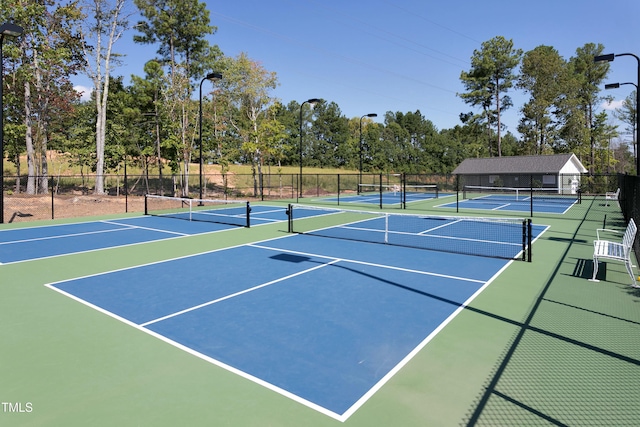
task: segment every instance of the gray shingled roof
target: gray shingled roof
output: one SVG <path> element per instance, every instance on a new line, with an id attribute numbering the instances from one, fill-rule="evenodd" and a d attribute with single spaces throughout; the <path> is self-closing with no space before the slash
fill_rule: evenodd
<path id="1" fill-rule="evenodd" d="M 536 156 L 513 156 L 485 158 L 469 158 L 464 160 L 453 172 L 453 174 L 465 175 L 476 174 L 505 174 L 528 173 L 557 174 L 570 160 L 573 154 L 563 154 Z"/>

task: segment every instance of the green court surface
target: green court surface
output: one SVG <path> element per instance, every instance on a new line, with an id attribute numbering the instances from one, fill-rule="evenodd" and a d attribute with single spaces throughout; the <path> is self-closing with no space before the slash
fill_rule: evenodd
<path id="1" fill-rule="evenodd" d="M 515 261 L 367 401 L 346 420 L 339 421 L 167 343 L 48 288 L 44 284 L 285 236 L 286 222 L 237 229 L 29 261 L 0 265 L 0 426 L 270 426 L 425 426 L 640 425 L 640 290 L 632 288 L 623 264 L 610 262 L 601 267 L 600 282 L 591 282 L 593 243 L 598 228 L 624 229 L 625 225 L 617 204 L 605 205 L 603 198 L 586 198 L 563 215 L 534 215 L 533 223 L 551 226 L 534 244 L 532 263 Z M 433 206 L 442 201 L 431 200 L 413 208 L 419 213 L 456 214 Z M 177 286 L 189 286 L 189 271 L 184 271 L 184 281 Z M 252 259 L 246 259 L 246 269 L 251 269 Z M 12 223 L 0 229 L 18 227 Z M 461 211 L 460 215 L 479 215 Z"/>

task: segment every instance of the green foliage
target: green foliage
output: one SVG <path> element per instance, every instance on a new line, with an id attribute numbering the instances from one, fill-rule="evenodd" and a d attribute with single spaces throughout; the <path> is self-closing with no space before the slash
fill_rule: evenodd
<path id="1" fill-rule="evenodd" d="M 522 108 L 522 115 L 518 129 L 522 136 L 523 154 L 547 154 L 557 144 L 559 130 L 554 119 L 554 112 L 558 108 L 563 92 L 563 84 L 566 80 L 567 64 L 553 47 L 547 46 L 538 46 L 533 50 L 525 53 L 522 64 L 520 76 L 517 86 L 530 95 L 530 99 Z"/>
<path id="2" fill-rule="evenodd" d="M 105 169 L 115 171 L 126 157 L 129 165 L 144 170 L 170 168 L 170 173 L 187 175 L 189 165 L 199 161 L 197 148 L 202 144 L 204 163 L 218 163 L 225 172 L 242 163 L 254 173 L 265 165 L 276 165 L 279 170 L 298 170 L 302 149 L 302 163 L 306 170 L 358 170 L 361 164 L 364 173 L 449 173 L 466 157 L 574 152 L 594 172 L 633 171 L 633 155 L 626 146 L 611 147 L 616 131 L 608 124 L 606 113 L 598 111 L 601 84 L 609 69 L 609 64 L 595 64 L 592 57 L 602 52 L 603 46 L 589 43 L 577 49 L 575 56 L 565 61 L 552 46 L 539 46 L 525 53 L 502 35 L 486 41 L 471 57 L 471 68 L 459 75 L 466 91 L 458 95 L 475 111 L 460 113 L 460 125 L 440 131 L 422 112 L 386 112 L 381 121 L 345 117 L 337 103 L 327 100 L 312 107 L 294 100 L 283 106 L 271 93 L 278 85 L 277 75 L 244 53 L 232 58 L 225 55 L 207 40 L 218 30 L 211 25 L 206 3 L 198 0 L 134 0 L 141 16 L 135 41 L 157 46 L 157 57 L 145 64 L 145 76 L 131 76 L 131 86 L 125 86 L 121 77 L 111 78 L 105 141 Z M 49 1 L 8 1 L 14 21 L 25 22 L 27 48 L 11 40 L 5 45 L 6 73 L 12 88 L 31 82 L 33 98 L 45 95 L 47 102 L 34 106 L 32 133 L 39 142 L 30 150 L 24 142 L 28 122 L 23 115 L 27 104 L 24 93 L 5 91 L 5 148 L 10 160 L 18 164 L 22 153 L 49 148 L 65 153 L 68 162 L 83 171 L 96 169 L 96 101 L 78 102 L 68 77 L 79 70 L 82 44 L 74 29 L 84 17 L 74 1 L 61 6 Z M 530 97 L 520 110 L 519 140 L 501 122 L 502 112 L 512 106 L 510 90 L 518 89 Z M 202 134 L 199 129 L 198 83 L 212 70 L 222 73 L 223 79 L 202 86 Z M 630 97 L 617 114 L 622 121 L 634 127 L 637 108 Z M 41 68 L 35 69 L 31 59 L 37 53 Z M 7 17 L 6 1 L 0 8 L 0 17 Z"/>
<path id="3" fill-rule="evenodd" d="M 501 112 L 509 108 L 512 104 L 510 97 L 506 94 L 513 86 L 516 76 L 513 71 L 518 66 L 523 50 L 514 48 L 513 40 L 508 40 L 501 36 L 497 36 L 490 40 L 482 43 L 481 50 L 475 50 L 471 60 L 473 66 L 469 72 L 462 72 L 460 77 L 467 92 L 459 95 L 467 103 L 473 106 L 481 107 L 488 126 L 495 126 L 497 134 L 497 156 L 502 155 L 501 140 Z"/>

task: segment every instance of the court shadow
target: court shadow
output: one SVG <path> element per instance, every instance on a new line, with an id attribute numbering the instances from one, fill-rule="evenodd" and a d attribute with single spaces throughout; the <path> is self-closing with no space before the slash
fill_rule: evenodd
<path id="1" fill-rule="evenodd" d="M 11 223 L 17 218 L 15 217 L 19 218 L 32 217 L 33 215 L 29 213 L 24 213 L 17 211 L 10 217 L 9 223 Z"/>
<path id="2" fill-rule="evenodd" d="M 272 259 L 280 261 L 292 262 L 293 263 L 300 263 L 309 261 L 311 259 L 310 257 L 292 254 L 285 253 L 281 253 L 270 257 Z"/>
<path id="3" fill-rule="evenodd" d="M 592 259 L 577 259 L 571 276 L 576 277 L 587 279 L 591 279 L 593 274 L 593 269 L 594 267 Z M 600 263 L 596 279 L 606 281 L 607 263 Z"/>
<path id="4" fill-rule="evenodd" d="M 556 237 L 550 237 L 546 240 L 561 242 L 581 243 L 587 243 L 587 240 L 581 239 L 566 238 Z"/>

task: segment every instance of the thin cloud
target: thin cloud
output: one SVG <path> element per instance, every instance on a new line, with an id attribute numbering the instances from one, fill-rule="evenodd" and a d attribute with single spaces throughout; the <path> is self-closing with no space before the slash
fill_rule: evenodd
<path id="1" fill-rule="evenodd" d="M 94 89 L 90 88 L 80 85 L 76 85 L 73 89 L 81 95 L 81 101 L 86 101 L 90 100 L 91 94 L 93 90 Z"/>
<path id="2" fill-rule="evenodd" d="M 610 102 L 605 101 L 602 105 L 602 108 L 606 110 L 614 110 L 622 108 L 624 101 L 625 100 L 614 100 Z"/>

